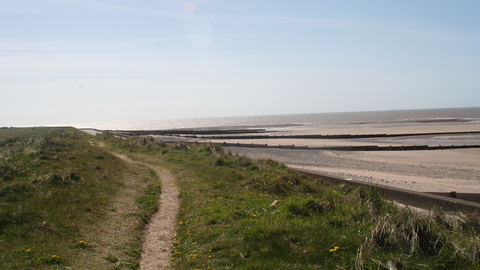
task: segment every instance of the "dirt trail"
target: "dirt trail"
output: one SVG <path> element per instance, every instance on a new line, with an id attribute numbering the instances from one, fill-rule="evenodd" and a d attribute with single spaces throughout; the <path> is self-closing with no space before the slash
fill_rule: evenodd
<path id="1" fill-rule="evenodd" d="M 180 204 L 178 196 L 179 190 L 175 183 L 175 179 L 169 171 L 160 167 L 140 162 L 134 161 L 125 156 L 113 153 L 116 156 L 126 161 L 146 166 L 152 169 L 160 177 L 162 192 L 160 198 L 160 206 L 159 211 L 152 216 L 147 226 L 143 246 L 143 252 L 140 264 L 140 269 L 149 270 L 172 269 L 170 266 L 171 252 L 173 244 L 173 239 L 175 232 L 177 217 L 180 208 Z"/>

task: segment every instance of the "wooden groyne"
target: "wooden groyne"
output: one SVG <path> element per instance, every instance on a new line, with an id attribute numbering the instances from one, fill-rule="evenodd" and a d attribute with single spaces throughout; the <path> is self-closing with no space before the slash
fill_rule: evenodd
<path id="1" fill-rule="evenodd" d="M 212 143 L 220 145 L 224 147 L 233 147 L 256 148 L 270 148 L 287 149 L 310 150 L 319 150 L 342 151 L 392 151 L 433 150 L 459 149 L 472 148 L 480 148 L 480 145 L 411 145 L 381 146 L 375 145 L 353 146 L 331 146 L 313 147 L 298 145 L 283 145 L 261 144 L 230 143 L 224 142 L 220 143 L 212 142 Z"/>
<path id="2" fill-rule="evenodd" d="M 376 145 L 326 146 L 314 146 L 290 144 L 289 145 L 275 144 L 264 144 L 244 143 L 223 141 L 222 143 L 217 141 L 222 139 L 227 140 L 270 139 L 350 139 L 373 138 L 401 137 L 422 136 L 457 135 L 476 134 L 480 134 L 480 131 L 450 132 L 422 133 L 390 134 L 356 134 L 322 135 L 257 135 L 251 133 L 264 133 L 264 129 L 203 130 L 202 130 L 179 130 L 159 130 L 107 131 L 121 137 L 142 136 L 157 136 L 172 137 L 172 140 L 160 139 L 165 142 L 176 142 L 183 141 L 186 143 L 197 143 L 197 140 L 193 141 L 190 139 L 198 139 L 204 143 L 218 144 L 224 147 L 264 148 L 312 150 L 349 151 L 405 151 L 428 150 L 462 149 L 469 148 L 480 148 L 480 145 L 396 145 L 380 146 Z M 208 141 L 209 139 L 218 140 L 214 142 Z M 242 135 L 237 134 L 249 133 Z M 215 136 L 210 135 L 215 133 Z"/>
<path id="3" fill-rule="evenodd" d="M 228 139 L 228 140 L 235 139 L 301 139 L 351 139 L 374 138 L 404 137 L 423 136 L 455 135 L 480 134 L 480 131 L 465 131 L 463 132 L 443 132 L 421 133 L 408 133 L 386 134 L 337 134 L 323 135 L 319 134 L 303 135 L 242 135 L 231 135 L 225 136 L 221 135 L 215 136 L 200 136 L 199 134 L 191 135 L 185 135 L 185 137 L 190 138 L 215 139 L 215 140 Z"/>
<path id="4" fill-rule="evenodd" d="M 182 129 L 176 129 L 174 130 L 107 130 L 107 132 L 120 135 L 129 136 L 146 136 L 150 135 L 169 136 L 191 138 L 212 139 L 219 140 L 223 139 L 227 140 L 238 139 L 317 139 L 351 139 L 374 138 L 404 137 L 423 136 L 455 135 L 480 134 L 480 131 L 445 132 L 417 133 L 406 133 L 384 134 L 329 134 L 325 135 L 319 134 L 297 135 L 263 135 L 260 133 L 266 133 L 266 129 Z"/>
<path id="5" fill-rule="evenodd" d="M 145 136 L 150 135 L 171 136 L 175 136 L 196 137 L 202 135 L 221 135 L 242 134 L 263 133 L 267 131 L 264 129 L 173 129 L 169 130 L 107 130 L 107 132 L 119 135 L 128 136 Z"/>
<path id="6" fill-rule="evenodd" d="M 457 149 L 476 148 L 480 148 L 480 145 L 411 145 L 381 146 L 375 145 L 353 146 L 326 146 L 310 147 L 307 145 L 301 145 L 261 144 L 233 143 L 221 142 L 199 141 L 166 140 L 161 140 L 162 142 L 169 143 L 178 143 L 180 142 L 190 144 L 202 143 L 215 144 L 224 147 L 260 148 L 281 149 L 310 150 L 318 150 L 341 151 L 405 151 L 428 150 L 438 150 Z"/>

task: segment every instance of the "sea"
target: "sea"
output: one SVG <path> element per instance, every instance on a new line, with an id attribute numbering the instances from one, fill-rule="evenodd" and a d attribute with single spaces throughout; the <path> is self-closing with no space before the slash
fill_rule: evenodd
<path id="1" fill-rule="evenodd" d="M 143 121 L 117 122 L 100 122 L 72 125 L 79 128 L 92 128 L 102 130 L 158 130 L 181 129 L 235 129 L 240 128 L 244 129 L 255 128 L 275 129 L 301 126 L 314 128 L 329 125 L 350 125 L 370 123 L 391 123 L 399 124 L 429 122 L 443 122 L 447 123 L 464 122 L 480 122 L 480 107 L 473 107 L 469 108 L 420 109 L 412 110 L 399 110 L 375 111 L 322 113 L 278 115 L 248 116 L 208 118 L 159 120 Z"/>

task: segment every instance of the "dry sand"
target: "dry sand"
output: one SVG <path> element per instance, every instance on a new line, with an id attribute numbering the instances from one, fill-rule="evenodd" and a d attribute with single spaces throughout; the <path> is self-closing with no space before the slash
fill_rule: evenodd
<path id="1" fill-rule="evenodd" d="M 272 158 L 294 168 L 330 174 L 353 179 L 424 192 L 435 192 L 480 193 L 480 148 L 439 150 L 405 151 L 339 151 L 248 148 L 228 147 L 227 150 L 254 158 Z M 342 126 L 327 126 L 319 128 L 310 128 L 304 127 L 287 129 L 274 133 L 287 135 L 304 134 L 320 134 L 324 135 L 341 134 L 389 134 L 412 133 L 480 131 L 480 122 L 461 122 L 459 123 L 435 123 L 369 124 Z M 472 144 L 480 144 L 480 134 L 463 134 L 454 136 L 444 135 L 373 139 L 344 139 L 326 140 L 304 139 L 274 139 L 236 140 L 227 142 L 253 143 L 275 145 L 323 146 L 346 145 L 400 145 L 427 144 L 431 145 Z"/>
<path id="2" fill-rule="evenodd" d="M 277 149 L 239 148 L 226 148 L 231 151 L 254 158 L 270 158 L 284 163 L 290 167 L 300 169 L 329 174 L 352 179 L 392 186 L 405 189 L 424 192 L 448 192 L 453 191 L 465 193 L 480 193 L 480 162 L 478 158 L 480 154 L 480 149 L 419 151 L 387 152 L 347 152 Z"/>

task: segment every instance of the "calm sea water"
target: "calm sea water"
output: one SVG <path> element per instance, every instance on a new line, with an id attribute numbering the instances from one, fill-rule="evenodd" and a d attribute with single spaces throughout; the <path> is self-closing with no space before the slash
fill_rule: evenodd
<path id="1" fill-rule="evenodd" d="M 311 127 L 326 125 L 346 125 L 364 123 L 388 123 L 433 121 L 471 121 L 480 122 L 480 107 L 473 108 L 459 108 L 437 109 L 409 110 L 387 111 L 355 112 L 306 114 L 284 115 L 256 116 L 215 118 L 184 119 L 149 121 L 121 122 L 104 122 L 79 124 L 74 126 L 81 128 L 94 128 L 104 130 L 158 130 L 188 128 L 270 128 L 296 126 L 313 126 Z"/>

